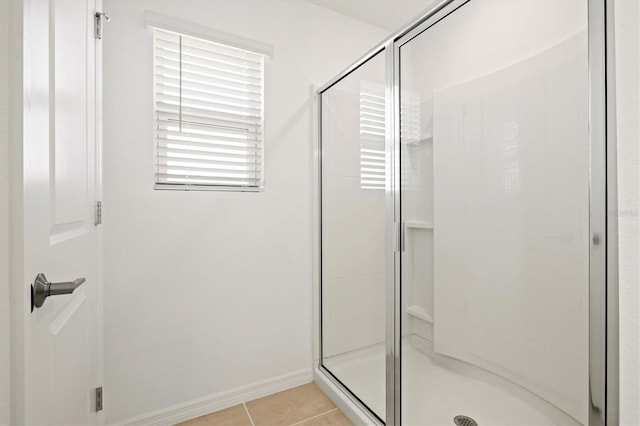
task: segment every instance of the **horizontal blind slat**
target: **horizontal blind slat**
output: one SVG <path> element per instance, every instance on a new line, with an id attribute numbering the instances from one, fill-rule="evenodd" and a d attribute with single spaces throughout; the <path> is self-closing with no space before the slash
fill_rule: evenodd
<path id="1" fill-rule="evenodd" d="M 239 160 L 248 159 L 252 159 L 259 160 L 262 156 L 258 153 L 244 153 L 240 154 L 228 153 L 218 150 L 207 151 L 195 149 L 190 146 L 181 146 L 177 145 L 165 146 L 160 145 L 156 147 L 157 151 L 161 154 L 169 155 L 171 153 L 179 153 L 184 155 L 188 158 L 195 159 L 207 159 L 213 161 L 218 158 L 233 159 Z"/>
<path id="2" fill-rule="evenodd" d="M 221 89 L 194 83 L 190 84 L 183 81 L 181 88 L 179 80 L 164 79 L 160 77 L 156 85 L 156 90 L 167 91 L 177 91 L 181 90 L 184 95 L 198 97 L 207 96 L 220 102 L 226 104 L 238 106 L 247 106 L 261 109 L 262 105 L 262 101 L 259 95 L 253 93 Z"/>
<path id="3" fill-rule="evenodd" d="M 261 79 L 261 67 L 257 66 L 248 66 L 240 61 L 234 63 L 230 62 L 221 56 L 216 56 L 204 57 L 187 53 L 184 48 L 180 52 L 179 45 L 173 48 L 159 47 L 156 46 L 154 53 L 156 58 L 162 59 L 164 63 L 168 63 L 171 67 L 175 62 L 177 65 L 182 57 L 183 63 L 198 66 L 204 68 L 220 71 L 240 76 L 245 76 L 257 79 Z"/>
<path id="4" fill-rule="evenodd" d="M 194 146 L 193 144 L 165 143 L 159 141 L 156 147 L 158 153 L 157 157 L 164 155 L 168 157 L 185 158 L 187 159 L 209 161 L 213 162 L 220 161 L 247 162 L 255 162 L 260 160 L 262 154 L 260 150 L 230 150 L 225 148 L 213 147 L 208 147 Z"/>
<path id="5" fill-rule="evenodd" d="M 238 170 L 222 167 L 204 167 L 157 164 L 157 168 L 160 172 L 175 175 L 186 175 L 208 177 L 226 177 L 250 179 L 257 179 L 260 171 L 255 169 Z"/>
<path id="6" fill-rule="evenodd" d="M 239 82 L 235 80 L 226 78 L 224 76 L 204 73 L 191 72 L 185 69 L 181 70 L 176 67 L 158 64 L 156 68 L 156 75 L 158 75 L 186 82 L 195 82 L 216 85 L 220 87 L 237 90 L 243 92 L 254 93 L 261 94 L 262 86 L 246 82 Z"/>
<path id="7" fill-rule="evenodd" d="M 171 140 L 165 140 L 159 139 L 157 143 L 157 147 L 164 147 L 170 149 L 179 149 L 183 150 L 187 149 L 194 152 L 200 152 L 204 154 L 209 153 L 215 153 L 242 156 L 258 156 L 261 152 L 261 147 L 248 147 L 244 148 L 234 147 L 218 146 L 204 143 L 186 142 Z"/>
<path id="8" fill-rule="evenodd" d="M 183 108 L 190 106 L 235 116 L 235 115 L 245 117 L 261 119 L 261 108 L 249 107 L 232 105 L 228 103 L 221 102 L 219 99 L 211 98 L 213 100 L 208 100 L 201 96 L 196 97 L 188 92 L 182 91 L 182 97 L 179 89 L 175 91 L 159 91 L 155 93 L 156 100 L 174 105 L 180 105 L 181 98 Z"/>
<path id="9" fill-rule="evenodd" d="M 215 143 L 218 139 L 222 143 L 235 143 L 249 146 L 253 146 L 262 144 L 262 138 L 260 134 L 244 132 L 240 130 L 234 133 L 229 129 L 224 129 L 219 132 L 215 132 L 216 128 L 204 126 L 207 131 L 198 131 L 186 128 L 187 125 L 183 124 L 182 131 L 173 123 L 169 125 L 165 125 L 161 121 L 156 129 L 156 137 L 161 139 L 176 140 L 189 139 L 192 137 L 205 140 L 194 140 L 194 142 Z"/>
<path id="10" fill-rule="evenodd" d="M 258 146 L 263 142 L 260 140 L 252 140 L 233 138 L 215 135 L 205 135 L 194 133 L 189 133 L 177 131 L 157 129 L 157 139 L 172 141 L 179 141 L 201 143 L 211 145 L 216 145 L 228 147 L 253 147 Z"/>
<path id="11" fill-rule="evenodd" d="M 236 114 L 209 107 L 196 102 L 184 99 L 169 99 L 166 95 L 157 96 L 156 103 L 160 110 L 181 112 L 183 116 L 188 115 L 208 117 L 215 119 L 232 122 L 243 123 L 251 125 L 256 125 L 261 121 L 261 117 L 255 115 L 245 114 Z"/>
<path id="12" fill-rule="evenodd" d="M 263 56 L 231 47 L 161 30 L 154 30 L 154 80 L 156 157 L 155 162 L 156 183 L 161 185 L 258 187 L 262 184 L 264 168 L 263 132 Z"/>
<path id="13" fill-rule="evenodd" d="M 172 161 L 193 164 L 208 164 L 215 165 L 238 166 L 252 165 L 259 169 L 261 166 L 256 157 L 253 163 L 250 158 L 229 159 L 225 157 L 208 156 L 214 159 L 200 159 L 202 158 L 194 159 L 180 152 L 170 151 L 165 154 L 161 154 L 157 155 L 156 160 L 162 164 L 167 164 L 166 161 Z"/>
<path id="14" fill-rule="evenodd" d="M 248 68 L 226 63 L 219 59 L 214 57 L 207 59 L 189 55 L 184 52 L 169 50 L 156 47 L 154 55 L 158 63 L 170 68 L 179 68 L 181 60 L 184 70 L 188 66 L 193 66 L 194 70 L 220 73 L 226 77 L 231 79 L 250 82 L 255 82 L 260 80 L 261 76 L 260 69 Z"/>
<path id="15" fill-rule="evenodd" d="M 227 81 L 243 84 L 259 86 L 261 79 L 257 77 L 227 71 L 211 67 L 201 65 L 191 62 L 186 58 L 182 56 L 182 64 L 179 59 L 173 60 L 167 57 L 155 55 L 155 60 L 157 64 L 163 68 L 171 70 L 180 70 L 180 64 L 183 72 L 203 75 L 214 74 L 218 77 Z"/>
<path id="16" fill-rule="evenodd" d="M 212 74 L 196 74 L 185 71 L 182 72 L 174 67 L 167 67 L 158 64 L 156 67 L 156 76 L 161 77 L 175 81 L 181 82 L 185 85 L 192 83 L 207 85 L 222 89 L 243 93 L 262 95 L 262 86 L 258 85 L 238 83 L 227 79 L 221 78 Z"/>
<path id="17" fill-rule="evenodd" d="M 260 180 L 258 177 L 252 178 L 234 177 L 222 176 L 218 177 L 214 176 L 195 176 L 179 174 L 173 174 L 160 172 L 156 172 L 156 177 L 165 182 L 169 182 L 173 179 L 180 179 L 187 183 L 204 183 L 209 182 L 213 183 L 216 182 L 225 181 L 237 183 L 243 183 L 247 185 L 255 184 Z"/>
<path id="18" fill-rule="evenodd" d="M 156 111 L 156 119 L 157 129 L 185 131 L 186 132 L 190 130 L 223 134 L 228 137 L 236 136 L 245 139 L 262 139 L 262 128 L 261 124 L 252 125 L 245 123 L 240 123 L 227 120 L 222 120 L 210 118 L 202 116 L 187 115 L 183 115 L 181 120 L 178 112 L 174 111 Z"/>
<path id="19" fill-rule="evenodd" d="M 247 119 L 231 114 L 220 113 L 204 109 L 189 107 L 183 109 L 181 114 L 179 106 L 174 104 L 169 104 L 165 102 L 157 102 L 157 109 L 156 114 L 158 119 L 175 120 L 182 121 L 183 125 L 191 123 L 199 125 L 207 125 L 212 126 L 227 127 L 235 129 L 245 129 L 249 132 L 258 132 L 262 126 L 261 122 L 255 119 Z"/>

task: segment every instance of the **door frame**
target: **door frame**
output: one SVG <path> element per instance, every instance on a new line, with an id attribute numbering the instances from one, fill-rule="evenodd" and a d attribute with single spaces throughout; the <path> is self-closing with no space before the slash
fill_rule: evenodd
<path id="1" fill-rule="evenodd" d="M 619 424 L 619 336 L 617 188 L 615 85 L 614 1 L 586 0 L 588 5 L 589 115 L 590 178 L 589 186 L 590 212 L 589 321 L 589 425 Z M 317 119 L 317 140 L 314 152 L 314 207 L 313 211 L 314 259 L 314 286 L 317 297 L 316 312 L 316 351 L 317 371 L 321 374 L 357 406 L 366 411 L 366 406 L 345 386 L 329 374 L 322 364 L 322 228 L 321 194 L 322 176 L 322 94 L 384 49 L 386 57 L 386 90 L 392 101 L 387 103 L 387 154 L 389 174 L 387 179 L 386 280 L 386 425 L 401 424 L 400 407 L 401 401 L 400 388 L 401 367 L 400 352 L 401 337 L 400 258 L 398 251 L 401 235 L 399 219 L 400 200 L 397 195 L 400 181 L 399 134 L 399 53 L 400 46 L 470 0 L 440 0 L 402 28 L 379 44 L 316 91 Z"/>
<path id="2" fill-rule="evenodd" d="M 10 373 L 10 424 L 24 424 L 26 419 L 26 358 L 25 335 L 27 329 L 25 324 L 31 313 L 31 304 L 30 284 L 34 277 L 26 276 L 24 253 L 24 207 L 23 151 L 26 121 L 24 115 L 24 108 L 29 102 L 27 88 L 25 84 L 24 74 L 27 69 L 25 63 L 29 61 L 29 39 L 24 36 L 29 25 L 28 18 L 29 5 L 35 0 L 14 0 L 9 2 L 9 38 L 8 42 L 9 64 L 9 226 L 9 257 L 10 353 L 9 369 Z M 103 104 L 102 43 L 97 42 L 95 48 L 95 103 L 96 198 L 101 201 L 103 192 L 102 169 L 102 116 Z M 97 309 L 97 358 L 99 377 L 104 381 L 103 368 L 103 298 L 102 249 L 103 233 L 101 225 L 95 228 L 97 245 L 97 277 L 96 281 Z M 104 424 L 105 416 L 103 410 L 97 417 L 99 424 Z M 95 0 L 97 10 L 102 11 L 102 0 Z"/>

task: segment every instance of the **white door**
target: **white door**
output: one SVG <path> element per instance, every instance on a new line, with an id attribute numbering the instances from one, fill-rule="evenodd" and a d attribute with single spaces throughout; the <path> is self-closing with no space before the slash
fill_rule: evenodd
<path id="1" fill-rule="evenodd" d="M 25 315 L 25 360 L 24 419 L 27 424 L 83 425 L 101 423 L 94 404 L 94 389 L 101 384 L 101 330 L 98 273 L 98 234 L 94 218 L 98 177 L 96 141 L 97 137 L 96 42 L 93 34 L 96 0 L 24 0 L 24 199 L 24 265 L 26 278 L 32 282 L 40 272 L 51 282 L 61 282 L 84 278 L 85 282 L 71 294 L 49 296 L 40 307 Z"/>

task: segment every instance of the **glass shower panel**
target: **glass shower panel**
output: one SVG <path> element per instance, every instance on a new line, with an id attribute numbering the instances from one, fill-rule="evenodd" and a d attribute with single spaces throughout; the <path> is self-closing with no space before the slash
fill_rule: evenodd
<path id="1" fill-rule="evenodd" d="M 322 366 L 382 420 L 385 416 L 385 260 L 385 68 L 384 53 L 379 53 L 324 92 L 321 97 L 322 203 L 321 299 L 322 307 L 321 324 Z"/>
<path id="2" fill-rule="evenodd" d="M 588 69 L 587 0 L 540 0 L 500 1 L 470 1 L 400 46 L 401 205 L 404 241 L 401 257 L 402 331 L 402 424 L 454 424 L 455 416 L 468 416 L 481 425 L 513 425 L 588 424 L 589 220 Z"/>

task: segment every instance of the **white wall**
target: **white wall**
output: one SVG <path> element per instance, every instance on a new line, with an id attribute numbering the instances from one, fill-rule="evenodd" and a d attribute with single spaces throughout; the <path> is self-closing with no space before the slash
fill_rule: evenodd
<path id="1" fill-rule="evenodd" d="M 619 256 L 620 302 L 620 421 L 622 425 L 640 425 L 640 276 L 639 272 L 640 254 L 639 184 L 640 132 L 640 3 L 636 0 L 618 0 L 615 5 L 616 45 L 616 52 L 618 161 Z"/>
<path id="2" fill-rule="evenodd" d="M 0 3 L 0 424 L 9 424 L 9 405 L 10 401 L 9 394 L 10 379 L 9 340 L 10 333 L 9 322 L 9 276 L 8 251 L 9 211 L 8 207 L 9 193 L 8 179 L 9 175 L 8 168 L 8 84 L 9 63 L 8 46 L 9 3 L 4 1 Z"/>
<path id="3" fill-rule="evenodd" d="M 310 372 L 312 356 L 311 293 L 311 148 L 312 126 L 310 85 L 324 83 L 385 36 L 382 30 L 302 1 L 152 1 L 106 0 L 104 10 L 112 17 L 104 32 L 104 91 L 105 107 L 104 140 L 105 401 L 108 422 L 115 422 L 292 372 Z M 266 189 L 259 193 L 153 191 L 153 140 L 151 32 L 142 25 L 145 9 L 272 44 L 276 55 L 266 63 Z"/>

